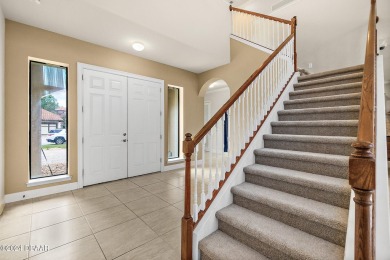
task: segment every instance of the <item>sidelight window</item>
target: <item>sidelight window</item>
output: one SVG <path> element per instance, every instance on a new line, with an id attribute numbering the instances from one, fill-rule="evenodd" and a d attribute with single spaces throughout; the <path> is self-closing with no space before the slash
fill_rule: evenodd
<path id="1" fill-rule="evenodd" d="M 30 60 L 29 63 L 29 150 L 30 160 L 30 179 L 34 179 L 53 176 L 68 174 L 68 136 L 67 132 L 68 126 L 68 65 L 34 60 Z"/>
<path id="2" fill-rule="evenodd" d="M 182 125 L 182 89 L 179 87 L 168 86 L 168 91 L 168 160 L 172 160 L 181 158 L 181 147 Z"/>

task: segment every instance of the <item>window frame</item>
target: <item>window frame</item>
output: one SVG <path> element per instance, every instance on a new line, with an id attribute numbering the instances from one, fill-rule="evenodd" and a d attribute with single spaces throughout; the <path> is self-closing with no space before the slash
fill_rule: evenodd
<path id="1" fill-rule="evenodd" d="M 168 84 L 168 89 L 173 88 L 178 90 L 178 157 L 169 158 L 168 153 L 169 149 L 167 149 L 167 155 L 166 153 L 167 162 L 170 163 L 178 161 L 182 161 L 184 158 L 182 151 L 183 134 L 184 118 L 184 106 L 183 108 L 184 100 L 184 91 L 183 87 Z M 168 128 L 168 135 L 167 133 L 168 139 L 169 137 L 169 126 Z M 169 144 L 169 139 L 167 141 L 167 147 Z M 167 98 L 169 98 L 169 94 L 167 92 Z M 168 100 L 167 105 L 170 104 Z"/>
<path id="2" fill-rule="evenodd" d="M 38 182 L 41 180 L 43 181 L 54 178 L 55 179 L 61 179 L 65 177 L 70 176 L 69 169 L 69 131 L 66 131 L 66 169 L 66 173 L 48 176 L 43 176 L 32 178 L 31 163 L 32 165 L 31 152 L 31 136 L 32 138 L 31 129 L 32 124 L 31 122 L 32 116 L 31 105 L 32 89 L 31 82 L 32 84 L 31 66 L 33 62 L 51 66 L 64 68 L 66 72 L 66 82 L 65 86 L 66 98 L 66 130 L 68 130 L 69 126 L 69 113 L 68 109 L 69 99 L 69 64 L 48 60 L 32 57 L 28 57 L 28 119 L 28 148 L 29 160 L 28 167 L 29 165 L 28 174 L 28 178 L 29 182 Z"/>

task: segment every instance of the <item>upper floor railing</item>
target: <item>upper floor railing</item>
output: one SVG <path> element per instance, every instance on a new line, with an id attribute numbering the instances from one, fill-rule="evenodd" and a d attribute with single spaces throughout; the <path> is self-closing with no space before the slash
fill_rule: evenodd
<path id="1" fill-rule="evenodd" d="M 254 21 L 258 18 L 253 18 L 252 28 L 254 33 L 247 33 L 237 35 L 246 40 L 253 41 L 260 40 L 257 34 L 261 35 L 262 30 L 268 30 L 265 37 L 272 37 L 267 46 L 274 48 L 273 52 L 263 63 L 204 126 L 192 139 L 192 134 L 188 133 L 182 147 L 185 155 L 185 188 L 184 215 L 182 219 L 182 259 L 192 259 L 192 239 L 193 231 L 230 175 L 272 109 L 275 103 L 296 71 L 296 17 L 289 21 L 277 18 L 245 11 L 230 6 L 232 12 L 233 28 L 233 34 L 236 28 L 247 28 L 249 18 L 242 18 L 248 15 L 255 16 L 270 22 L 266 26 L 259 22 Z M 266 27 L 270 25 L 273 29 Z M 272 25 L 275 21 L 276 25 Z"/>
<path id="2" fill-rule="evenodd" d="M 283 43 L 283 42 L 291 33 L 292 29 L 291 25 L 291 21 L 286 20 L 266 15 L 248 11 L 238 8 L 230 7 L 232 14 L 232 34 L 236 36 L 252 42 L 262 46 L 271 50 L 274 50 Z"/>
<path id="3" fill-rule="evenodd" d="M 354 200 L 355 204 L 355 236 L 354 255 L 355 259 L 362 259 L 369 260 L 374 259 L 374 246 L 375 220 L 373 210 L 376 183 L 375 182 L 375 169 L 376 165 L 375 158 L 375 129 L 376 105 L 375 101 L 376 85 L 376 67 L 377 45 L 377 39 L 376 24 L 378 20 L 376 10 L 376 0 L 371 0 L 371 6 L 368 24 L 368 28 L 363 77 L 358 128 L 357 141 L 353 143 L 354 151 L 350 156 L 349 165 L 349 182 L 355 194 Z"/>

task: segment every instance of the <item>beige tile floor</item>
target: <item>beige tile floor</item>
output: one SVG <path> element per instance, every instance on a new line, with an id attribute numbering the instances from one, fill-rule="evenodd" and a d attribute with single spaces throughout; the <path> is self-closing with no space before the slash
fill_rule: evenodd
<path id="1" fill-rule="evenodd" d="M 67 259 L 90 259 L 94 260 L 105 259 L 180 259 L 180 221 L 183 214 L 184 182 L 184 170 L 151 174 L 92 186 L 77 190 L 19 202 L 7 204 L 0 219 L 0 259 L 31 259 L 35 260 L 46 259 L 54 260 Z M 39 248 L 34 246 L 47 246 L 49 250 L 45 251 L 44 247 Z M 30 244 L 31 250 L 27 249 Z"/>

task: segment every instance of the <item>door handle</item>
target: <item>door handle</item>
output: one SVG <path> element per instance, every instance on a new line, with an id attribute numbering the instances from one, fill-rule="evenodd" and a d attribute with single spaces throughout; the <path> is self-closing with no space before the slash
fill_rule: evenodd
<path id="1" fill-rule="evenodd" d="M 127 139 L 124 139 L 121 141 L 126 142 L 127 142 Z"/>

